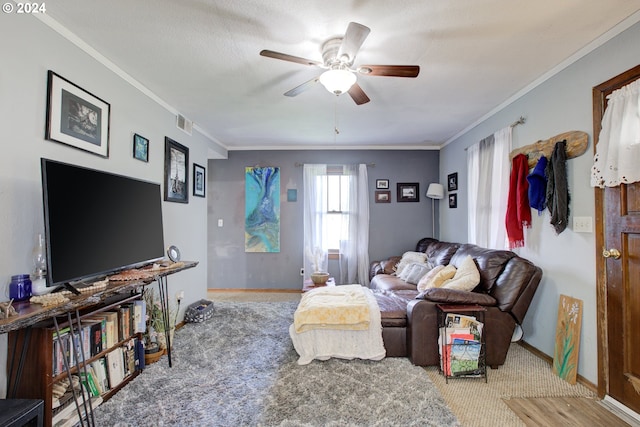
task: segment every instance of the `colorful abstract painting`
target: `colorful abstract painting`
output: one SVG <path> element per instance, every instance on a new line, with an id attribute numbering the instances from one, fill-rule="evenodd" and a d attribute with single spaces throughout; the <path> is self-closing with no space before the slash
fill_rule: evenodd
<path id="1" fill-rule="evenodd" d="M 582 301 L 565 295 L 561 295 L 559 304 L 554 356 L 553 363 L 553 372 L 563 379 L 571 384 L 575 384 L 577 379 L 577 370 L 580 338 L 581 326 Z"/>
<path id="2" fill-rule="evenodd" d="M 245 252 L 280 252 L 280 175 L 278 167 L 245 167 Z"/>

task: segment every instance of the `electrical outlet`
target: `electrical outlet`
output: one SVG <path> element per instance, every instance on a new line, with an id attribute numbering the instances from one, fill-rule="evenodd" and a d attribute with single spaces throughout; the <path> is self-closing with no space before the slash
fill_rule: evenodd
<path id="1" fill-rule="evenodd" d="M 184 291 L 182 290 L 176 293 L 176 297 L 177 301 L 180 301 L 184 299 Z"/>
<path id="2" fill-rule="evenodd" d="M 573 231 L 579 233 L 589 233 L 593 232 L 592 217 L 588 216 L 584 217 L 580 217 L 574 216 L 573 219 Z"/>
<path id="3" fill-rule="evenodd" d="M 300 276 L 304 276 L 304 268 L 301 268 L 300 271 Z"/>
<path id="4" fill-rule="evenodd" d="M 217 223 L 218 227 L 223 227 L 224 222 L 223 219 L 218 219 Z"/>

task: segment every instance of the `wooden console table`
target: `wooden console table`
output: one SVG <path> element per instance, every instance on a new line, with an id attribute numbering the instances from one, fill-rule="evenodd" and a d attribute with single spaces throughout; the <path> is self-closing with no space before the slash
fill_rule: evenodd
<path id="1" fill-rule="evenodd" d="M 154 275 L 146 279 L 126 281 L 110 281 L 106 287 L 95 292 L 77 295 L 68 295 L 69 300 L 57 305 L 45 306 L 24 301 L 13 304 L 19 315 L 0 320 L 0 333 L 10 333 L 9 347 L 12 351 L 8 356 L 7 395 L 10 399 L 17 397 L 44 400 L 44 425 L 51 425 L 51 380 L 53 376 L 51 371 L 51 351 L 33 351 L 31 340 L 36 340 L 35 345 L 42 344 L 45 338 L 51 347 L 51 332 L 44 333 L 54 325 L 58 331 L 58 320 L 72 324 L 76 321 L 80 324 L 80 319 L 88 314 L 112 307 L 120 302 L 140 298 L 141 288 L 158 281 L 161 307 L 165 319 L 168 323 L 168 289 L 167 276 L 195 267 L 199 262 L 183 262 L 178 266 L 156 270 L 144 269 Z M 171 367 L 171 353 L 170 328 L 165 328 L 169 366 Z M 25 361 L 29 361 L 28 370 L 24 372 L 26 378 L 22 378 Z M 67 368 L 67 375 L 71 375 L 71 371 Z M 81 416 L 80 406 L 76 405 Z M 16 355 L 19 361 L 16 366 Z"/>

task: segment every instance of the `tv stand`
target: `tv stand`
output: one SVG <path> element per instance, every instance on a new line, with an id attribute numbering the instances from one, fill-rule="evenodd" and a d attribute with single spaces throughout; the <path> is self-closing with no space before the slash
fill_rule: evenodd
<path id="1" fill-rule="evenodd" d="M 85 366 L 105 357 L 136 339 L 141 340 L 141 334 L 124 335 L 111 346 L 94 353 L 82 357 L 76 367 L 70 366 L 62 372 L 54 368 L 53 358 L 55 338 L 63 334 L 65 328 L 76 324 L 104 311 L 117 311 L 117 307 L 140 299 L 140 292 L 147 286 L 156 282 L 166 290 L 167 276 L 197 266 L 198 262 L 185 262 L 178 267 L 154 271 L 154 277 L 147 279 L 116 282 L 112 281 L 105 287 L 93 293 L 83 293 L 69 296 L 69 301 L 53 306 L 44 306 L 24 301 L 13 303 L 18 315 L 7 319 L 0 319 L 0 333 L 9 333 L 8 342 L 7 373 L 7 398 L 40 399 L 44 400 L 44 426 L 51 426 L 53 418 L 52 392 L 54 383 L 66 378 L 70 374 L 75 374 Z M 77 398 L 78 406 L 71 410 L 90 415 L 93 409 L 99 402 L 107 400 L 132 379 L 140 373 L 140 369 L 136 369 L 119 383 L 100 395 L 94 404 L 92 399 L 88 409 L 84 409 L 82 396 L 79 392 Z"/>
<path id="2" fill-rule="evenodd" d="M 81 295 L 81 293 L 75 286 L 68 282 L 65 282 L 60 289 L 65 289 L 70 291 L 71 292 L 76 295 Z"/>

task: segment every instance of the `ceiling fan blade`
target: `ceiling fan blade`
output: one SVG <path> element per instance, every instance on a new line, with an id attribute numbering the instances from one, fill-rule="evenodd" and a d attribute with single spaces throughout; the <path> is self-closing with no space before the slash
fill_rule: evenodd
<path id="1" fill-rule="evenodd" d="M 282 53 L 269 50 L 262 50 L 260 53 L 261 56 L 263 56 L 286 61 L 298 63 L 311 66 L 313 65 L 318 66 L 323 68 L 324 64 L 320 62 L 300 57 L 290 55 Z"/>
<path id="2" fill-rule="evenodd" d="M 349 64 L 352 64 L 358 52 L 364 41 L 370 32 L 369 28 L 361 24 L 350 21 L 338 52 L 338 59 L 339 59 L 346 55 L 349 58 L 344 61 Z"/>
<path id="3" fill-rule="evenodd" d="M 369 97 L 365 94 L 361 87 L 356 83 L 354 83 L 348 92 L 351 97 L 357 105 L 361 105 L 366 103 L 370 101 Z"/>
<path id="4" fill-rule="evenodd" d="M 319 81 L 319 77 L 316 77 L 284 93 L 285 96 L 293 97 L 307 90 L 313 86 Z"/>
<path id="5" fill-rule="evenodd" d="M 417 77 L 421 67 L 414 65 L 363 65 L 358 67 L 357 71 L 362 74 L 376 76 L 408 77 L 413 78 Z"/>

